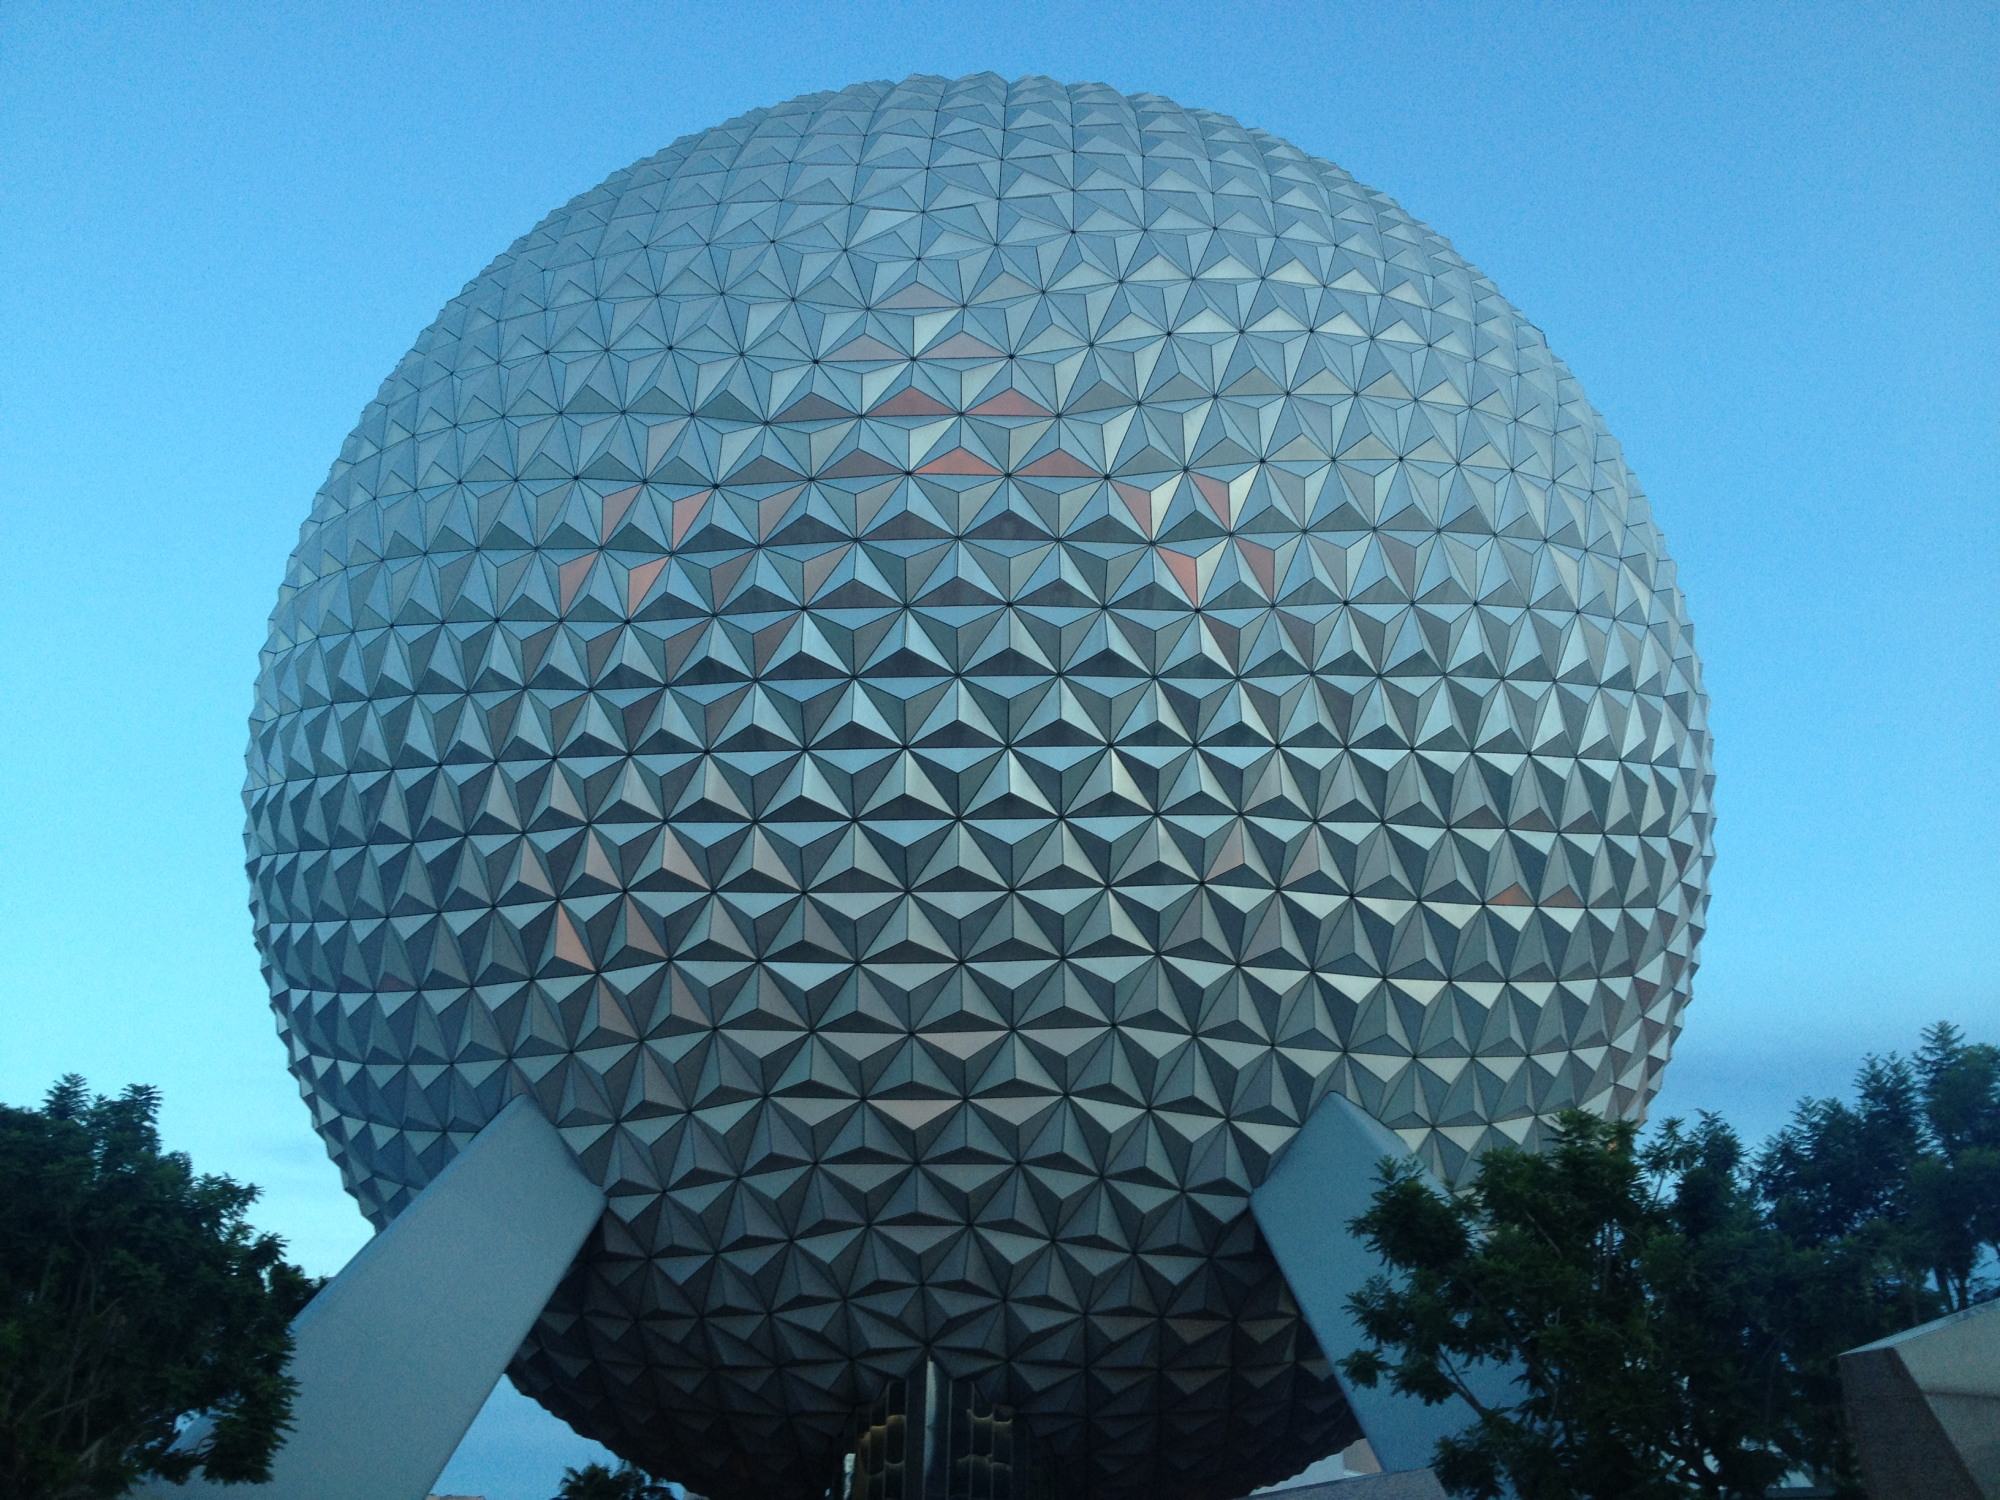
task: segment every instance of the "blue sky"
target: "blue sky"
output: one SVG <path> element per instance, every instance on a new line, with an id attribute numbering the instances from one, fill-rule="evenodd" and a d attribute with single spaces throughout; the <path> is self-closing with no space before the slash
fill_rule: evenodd
<path id="1" fill-rule="evenodd" d="M 1999 1041 L 2000 731 L 2000 376 L 2000 8 L 1990 3 L 1826 4 L 1050 4 L 52 5 L 13 0 L 0 13 L 0 508 L 11 558 L 0 606 L 0 1100 L 31 1100 L 60 1072 L 162 1085 L 171 1142 L 268 1190 L 261 1214 L 314 1270 L 333 1270 L 366 1234 L 308 1126 L 272 1031 L 245 915 L 238 792 L 255 654 L 298 521 L 358 410 L 443 301 L 545 210 L 679 135 L 800 92 L 916 72 L 1042 72 L 1159 93 L 1238 116 L 1338 162 L 1446 234 L 1546 331 L 1624 443 L 1680 564 L 1714 698 L 1721 852 L 1697 998 L 1660 1109 L 1717 1109 L 1757 1135 L 1802 1092 L 1839 1089 L 1866 1050 L 1909 1045 L 1938 1016 Z M 500 1397 L 446 1477 L 450 1487 L 536 1500 L 552 1490 L 561 1436 Z"/>

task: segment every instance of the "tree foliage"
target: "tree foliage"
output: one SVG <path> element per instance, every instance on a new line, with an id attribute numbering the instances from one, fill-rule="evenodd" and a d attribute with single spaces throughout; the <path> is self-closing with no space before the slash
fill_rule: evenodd
<path id="1" fill-rule="evenodd" d="M 285 1374 L 291 1321 L 315 1286 L 284 1258 L 281 1240 L 254 1232 L 244 1218 L 258 1191 L 222 1176 L 196 1174 L 185 1155 L 160 1150 L 157 1091 L 135 1086 L 116 1098 L 93 1097 L 73 1074 L 57 1084 L 38 1111 L 0 1106 L 0 1395 L 0 1495 L 12 1500 L 89 1500 L 118 1495 L 146 1475 L 236 1482 L 264 1480 L 289 1418 L 292 1384 Z M 197 1412 L 213 1418 L 205 1437 L 185 1451 L 172 1448 L 183 1421 Z"/>
<path id="2" fill-rule="evenodd" d="M 667 1500 L 673 1492 L 666 1486 L 654 1484 L 644 1472 L 627 1463 L 615 1470 L 594 1462 L 579 1468 L 566 1468 L 555 1500 Z"/>
<path id="3" fill-rule="evenodd" d="M 1410 1168 L 1389 1168 L 1374 1204 L 1355 1227 L 1404 1280 L 1377 1278 L 1355 1301 L 1362 1328 L 1375 1345 L 1346 1359 L 1347 1373 L 1367 1386 L 1387 1375 L 1396 1388 L 1431 1401 L 1463 1395 L 1480 1415 L 1474 1428 L 1439 1445 L 1439 1479 L 1455 1493 L 1492 1498 L 1510 1484 L 1522 1500 L 1567 1500 L 1573 1496 L 1652 1500 L 1689 1495 L 1758 1497 L 1787 1471 L 1781 1344 L 1763 1314 L 1797 1270 L 1761 1227 L 1736 1138 L 1721 1122 L 1705 1118 L 1692 1132 L 1673 1125 L 1642 1149 L 1633 1126 L 1574 1112 L 1564 1115 L 1546 1151 L 1494 1150 L 1482 1157 L 1470 1186 L 1456 1198 L 1440 1196 Z M 1496 1406 L 1465 1378 L 1475 1366 L 1518 1364 L 1514 1403 Z"/>
<path id="4" fill-rule="evenodd" d="M 1477 1415 L 1473 1426 L 1439 1444 L 1435 1469 L 1454 1494 L 1493 1498 L 1509 1487 L 1523 1500 L 1752 1500 L 1789 1472 L 1804 1470 L 1844 1495 L 1862 1493 L 1842 1420 L 1838 1354 L 1985 1295 L 1981 1272 L 2000 1252 L 2000 1051 L 1938 1024 L 1914 1058 L 1870 1058 L 1857 1076 L 1854 1101 L 1803 1100 L 1787 1126 L 1753 1157 L 1719 1118 L 1667 1122 L 1642 1143 L 1635 1126 L 1567 1113 L 1544 1151 L 1491 1150 L 1458 1195 L 1442 1195 L 1410 1165 L 1385 1164 L 1381 1187 L 1355 1228 L 1391 1268 L 1351 1301 L 1369 1345 L 1342 1362 L 1350 1377 L 1436 1402 L 1462 1395 Z M 1474 1374 L 1504 1368 L 1516 1377 L 1499 1400 Z"/>
<path id="5" fill-rule="evenodd" d="M 1869 1058 L 1857 1076 L 1853 1105 L 1836 1099 L 1802 1100 L 1791 1121 L 1767 1146 L 1759 1162 L 1759 1184 L 1780 1226 L 1802 1242 L 1825 1245 L 1869 1237 L 1914 1313 L 1937 1298 L 1953 1309 L 1971 1305 L 1983 1292 L 1977 1272 L 2000 1251 L 2000 1047 L 1967 1043 L 1957 1028 L 1941 1022 L 1928 1029 L 1916 1057 Z"/>

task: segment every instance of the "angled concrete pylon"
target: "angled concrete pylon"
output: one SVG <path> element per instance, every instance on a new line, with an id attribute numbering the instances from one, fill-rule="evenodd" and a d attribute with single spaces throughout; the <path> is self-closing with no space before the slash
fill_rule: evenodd
<path id="1" fill-rule="evenodd" d="M 1390 1389 L 1386 1381 L 1372 1389 L 1355 1386 L 1339 1370 L 1337 1362 L 1366 1342 L 1347 1308 L 1347 1299 L 1385 1268 L 1373 1253 L 1347 1229 L 1350 1222 L 1368 1210 L 1377 1183 L 1376 1166 L 1385 1157 L 1404 1159 L 1411 1153 L 1389 1130 L 1342 1095 L 1328 1093 L 1285 1150 L 1267 1178 L 1251 1195 L 1251 1210 L 1303 1314 L 1329 1362 L 1384 1472 L 1428 1469 L 1438 1439 L 1463 1431 L 1477 1419 L 1472 1407 L 1457 1397 L 1434 1407 Z M 1468 1381 L 1483 1399 L 1506 1402 L 1512 1378 L 1510 1371 L 1481 1367 L 1469 1372 Z"/>
<path id="2" fill-rule="evenodd" d="M 505 1107 L 408 1207 L 360 1251 L 295 1320 L 291 1375 L 298 1384 L 291 1433 L 274 1460 L 272 1479 L 264 1485 L 152 1484 L 140 1493 L 163 1497 L 229 1496 L 234 1500 L 423 1500 L 604 1210 L 606 1202 L 534 1100 L 520 1097 Z"/>
<path id="3" fill-rule="evenodd" d="M 1847 1417 L 1871 1500 L 2000 1500 L 2000 1301 L 1990 1301 L 1844 1353 L 1839 1364 Z"/>

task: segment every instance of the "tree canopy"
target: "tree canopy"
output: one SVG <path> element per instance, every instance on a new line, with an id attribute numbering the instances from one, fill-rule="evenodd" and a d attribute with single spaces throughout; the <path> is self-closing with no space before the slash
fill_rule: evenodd
<path id="1" fill-rule="evenodd" d="M 565 1469 L 560 1487 L 554 1500 L 667 1500 L 676 1492 L 667 1486 L 654 1483 L 644 1472 L 627 1463 L 614 1470 L 600 1463 Z"/>
<path id="2" fill-rule="evenodd" d="M 1370 1344 L 1342 1362 L 1349 1377 L 1370 1387 L 1382 1381 L 1431 1403 L 1462 1395 L 1477 1416 L 1470 1428 L 1440 1443 L 1434 1467 L 1448 1491 L 1487 1500 L 1510 1489 L 1523 1500 L 1756 1500 L 1788 1473 L 1805 1471 L 1843 1496 L 1863 1493 L 1842 1418 L 1838 1354 L 1990 1294 L 1981 1272 L 2000 1254 L 2000 1051 L 1938 1024 L 1914 1057 L 1869 1058 L 1857 1077 L 1854 1101 L 1804 1099 L 1785 1128 L 1753 1155 L 1718 1117 L 1666 1122 L 1643 1140 L 1636 1125 L 1569 1112 L 1543 1151 L 1490 1150 L 1458 1194 L 1442 1194 L 1410 1164 L 1387 1163 L 1371 1207 L 1353 1226 L 1390 1267 L 1350 1303 Z M 1516 1378 L 1505 1401 L 1484 1400 L 1468 1375 L 1480 1366 L 1512 1368 Z"/>
<path id="3" fill-rule="evenodd" d="M 1811 1244 L 1834 1244 L 1868 1236 L 1911 1301 L 1912 1314 L 1928 1301 L 1914 1294 L 1924 1284 L 1951 1309 L 1969 1307 L 1983 1292 L 1976 1273 L 2000 1251 L 2000 1047 L 1967 1043 L 1957 1027 L 1941 1022 L 1927 1029 L 1913 1060 L 1896 1054 L 1868 1059 L 1856 1077 L 1854 1104 L 1835 1099 L 1804 1099 L 1785 1128 L 1766 1146 L 1758 1165 L 1759 1185 L 1779 1224 L 1792 1238 Z"/>
<path id="4" fill-rule="evenodd" d="M 186 1156 L 160 1149 L 157 1091 L 137 1086 L 114 1098 L 90 1095 L 82 1079 L 70 1075 L 54 1086 L 40 1110 L 0 1106 L 0 1403 L 0 1495 L 10 1500 L 90 1500 L 119 1495 L 146 1475 L 237 1482 L 264 1480 L 289 1419 L 292 1384 L 284 1372 L 291 1348 L 289 1325 L 316 1285 L 284 1258 L 282 1240 L 253 1230 L 244 1218 L 258 1191 L 224 1176 L 197 1174 Z M 185 1450 L 172 1447 L 186 1419 L 204 1412 L 213 1420 L 204 1437 Z"/>

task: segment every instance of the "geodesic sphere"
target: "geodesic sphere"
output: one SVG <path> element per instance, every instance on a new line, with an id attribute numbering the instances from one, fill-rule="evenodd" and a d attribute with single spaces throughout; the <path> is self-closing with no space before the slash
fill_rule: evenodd
<path id="1" fill-rule="evenodd" d="M 863 85 L 762 110 L 676 143 L 553 212 L 454 298 L 367 408 L 312 508 L 280 597 L 258 687 L 247 798 L 256 931 L 293 1068 L 350 1191 L 383 1224 L 512 1096 L 538 1098 L 613 1206 L 516 1361 L 514 1379 L 585 1433 L 707 1494 L 784 1500 L 824 1489 L 866 1403 L 924 1356 L 1018 1410 L 1072 1495 L 1224 1496 L 1282 1477 L 1354 1435 L 1352 1420 L 1247 1211 L 1247 1195 L 1323 1095 L 1345 1093 L 1447 1173 L 1571 1105 L 1631 1116 L 1654 1091 L 1687 998 L 1710 858 L 1709 752 L 1698 666 L 1672 567 L 1617 445 L 1537 331 L 1441 238 L 1335 167 L 1227 118 L 1098 87 L 984 77 Z"/>

